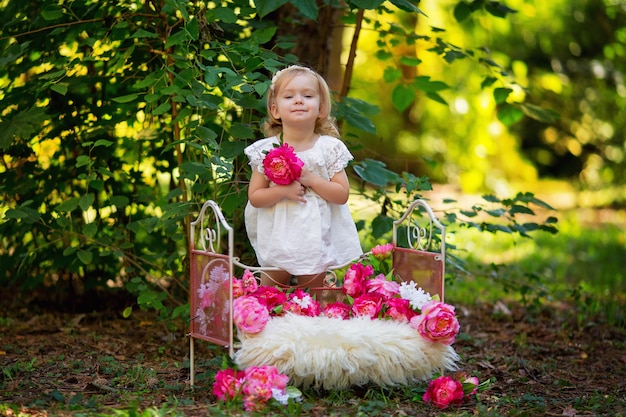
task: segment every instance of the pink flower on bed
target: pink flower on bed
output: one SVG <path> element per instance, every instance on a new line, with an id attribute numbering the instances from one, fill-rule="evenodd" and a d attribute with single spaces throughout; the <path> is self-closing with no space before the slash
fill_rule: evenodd
<path id="1" fill-rule="evenodd" d="M 385 275 L 379 274 L 373 279 L 367 280 L 365 285 L 367 292 L 372 293 L 376 293 L 386 298 L 390 298 L 399 293 L 399 289 L 400 285 L 395 281 L 390 281 L 386 279 Z"/>
<path id="2" fill-rule="evenodd" d="M 352 308 L 352 312 L 357 316 L 368 316 L 373 319 L 377 318 L 378 315 L 381 310 L 383 303 L 383 298 L 379 294 L 373 293 L 368 293 L 358 297 L 354 299 L 354 302 Z"/>
<path id="3" fill-rule="evenodd" d="M 239 393 L 244 375 L 244 372 L 240 371 L 238 372 L 231 368 L 227 368 L 219 371 L 215 376 L 215 380 L 213 386 L 213 394 L 220 400 L 227 401 L 236 397 Z"/>
<path id="4" fill-rule="evenodd" d="M 384 312 L 384 316 L 400 322 L 408 323 L 417 313 L 411 308 L 410 301 L 402 298 L 391 298 L 386 301 L 387 308 Z"/>
<path id="5" fill-rule="evenodd" d="M 378 245 L 371 249 L 371 252 L 374 257 L 378 259 L 385 259 L 390 258 L 393 252 L 394 246 L 391 242 L 386 244 Z"/>
<path id="6" fill-rule="evenodd" d="M 265 173 L 269 180 L 279 185 L 289 185 L 294 181 L 299 179 L 304 165 L 303 161 L 294 153 L 294 148 L 285 143 L 280 146 L 271 149 L 266 155 L 263 161 L 263 165 Z"/>
<path id="7" fill-rule="evenodd" d="M 349 319 L 350 315 L 351 307 L 347 304 L 340 302 L 336 302 L 327 305 L 323 310 L 323 315 L 327 317 L 336 318 L 340 318 L 344 320 Z"/>
<path id="8" fill-rule="evenodd" d="M 233 307 L 233 320 L 239 331 L 246 333 L 257 333 L 263 330 L 268 321 L 270 316 L 267 308 L 263 305 L 253 296 L 243 296 L 234 300 Z"/>
<path id="9" fill-rule="evenodd" d="M 363 293 L 365 288 L 365 280 L 375 273 L 371 265 L 366 266 L 361 263 L 356 263 L 351 265 L 344 275 L 343 292 L 354 298 L 357 297 Z"/>
<path id="10" fill-rule="evenodd" d="M 433 342 L 439 342 L 446 345 L 450 345 L 454 343 L 456 336 L 460 330 L 460 326 L 455 314 L 455 307 L 438 301 L 431 301 L 422 306 L 422 314 L 416 316 L 412 318 L 409 324 L 419 332 L 421 336 Z"/>
<path id="11" fill-rule="evenodd" d="M 241 280 L 244 290 L 246 294 L 249 294 L 253 293 L 257 291 L 259 287 L 258 283 L 255 277 L 252 273 L 252 272 L 246 269 L 243 274 Z"/>
<path id="12" fill-rule="evenodd" d="M 287 301 L 284 305 L 284 310 L 290 312 L 300 315 L 312 317 L 320 316 L 320 304 L 308 293 L 301 289 L 296 289 L 294 292 L 289 294 L 287 298 Z"/>
<path id="13" fill-rule="evenodd" d="M 251 296 L 255 297 L 262 305 L 266 306 L 267 310 L 273 315 L 276 308 L 283 305 L 286 301 L 287 297 L 285 293 L 279 289 L 275 287 L 265 286 L 260 286 Z"/>

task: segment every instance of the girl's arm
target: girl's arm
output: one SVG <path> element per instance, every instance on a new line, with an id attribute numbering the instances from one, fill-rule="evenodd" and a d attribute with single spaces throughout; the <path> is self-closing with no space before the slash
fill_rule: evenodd
<path id="1" fill-rule="evenodd" d="M 257 169 L 253 169 L 248 190 L 248 199 L 252 206 L 259 208 L 266 208 L 274 205 L 284 199 L 288 199 L 300 202 L 306 203 L 306 199 L 304 199 L 304 188 L 300 182 L 296 181 L 289 185 L 276 185 L 269 188 L 269 182 L 264 175 L 260 173 Z"/>
<path id="2" fill-rule="evenodd" d="M 328 202 L 336 204 L 343 204 L 347 202 L 350 190 L 349 181 L 345 169 L 338 172 L 328 181 L 306 169 L 303 169 L 300 181 L 302 185 L 309 187 Z"/>

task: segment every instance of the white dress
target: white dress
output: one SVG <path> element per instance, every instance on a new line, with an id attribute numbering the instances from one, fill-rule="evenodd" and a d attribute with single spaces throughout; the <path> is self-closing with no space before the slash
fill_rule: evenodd
<path id="1" fill-rule="evenodd" d="M 331 266 L 343 264 L 359 257 L 362 251 L 355 224 L 347 204 L 338 205 L 328 202 L 310 189 L 305 193 L 306 203 L 285 199 L 268 208 L 255 208 L 248 202 L 245 211 L 245 223 L 248 237 L 255 251 L 259 265 L 263 267 L 278 267 L 296 276 L 314 274 L 326 271 Z M 320 136 L 312 148 L 296 153 L 307 169 L 327 180 L 345 168 L 353 157 L 343 142 L 331 136 Z M 264 170 L 262 162 L 266 152 L 280 143 L 276 136 L 259 140 L 247 147 L 244 151 L 252 168 L 264 174 Z M 276 185 L 270 181 L 270 187 Z"/>

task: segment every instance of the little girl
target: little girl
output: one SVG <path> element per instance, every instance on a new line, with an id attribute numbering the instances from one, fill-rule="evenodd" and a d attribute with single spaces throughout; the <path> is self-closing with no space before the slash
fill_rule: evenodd
<path id="1" fill-rule="evenodd" d="M 256 253 L 259 265 L 263 267 L 276 267 L 282 270 L 261 277 L 263 285 L 288 285 L 292 275 L 297 277 L 299 286 L 322 287 L 328 267 L 346 263 L 360 256 L 362 252 L 356 228 L 347 205 L 350 188 L 345 168 L 353 157 L 345 145 L 338 139 L 339 133 L 331 114 L 331 97 L 328 85 L 320 75 L 308 68 L 294 65 L 277 72 L 273 78 L 267 98 L 268 117 L 262 131 L 269 137 L 257 141 L 245 149 L 252 171 L 248 193 L 248 203 L 245 209 L 245 223 L 249 239 Z M 270 181 L 265 174 L 263 160 L 267 152 L 282 142 L 294 148 L 296 155 L 305 163 L 300 178 L 288 185 L 279 185 Z"/>

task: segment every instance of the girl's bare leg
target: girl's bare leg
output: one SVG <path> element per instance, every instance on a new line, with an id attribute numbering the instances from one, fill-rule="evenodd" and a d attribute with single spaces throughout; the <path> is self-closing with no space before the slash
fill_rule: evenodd
<path id="1" fill-rule="evenodd" d="M 287 271 L 281 271 L 265 271 L 260 274 L 260 281 L 262 286 L 276 286 L 281 287 L 288 286 L 290 282 L 291 276 Z"/>
<path id="2" fill-rule="evenodd" d="M 317 289 L 325 286 L 325 282 L 326 272 L 323 273 L 310 275 L 297 276 L 298 286 L 302 288 L 309 288 L 309 294 L 317 300 L 321 302 L 323 295 L 323 290 Z"/>

